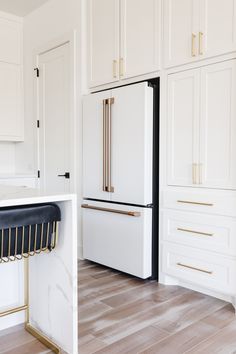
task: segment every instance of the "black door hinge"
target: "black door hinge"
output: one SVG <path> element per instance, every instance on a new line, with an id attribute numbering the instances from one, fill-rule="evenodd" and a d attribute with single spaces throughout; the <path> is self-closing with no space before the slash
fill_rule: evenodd
<path id="1" fill-rule="evenodd" d="M 40 178 L 40 170 L 38 170 L 38 178 Z"/>
<path id="2" fill-rule="evenodd" d="M 37 77 L 39 77 L 39 68 L 34 68 L 34 72 L 35 70 L 36 72 Z"/>
<path id="3" fill-rule="evenodd" d="M 37 128 L 40 128 L 40 122 L 41 121 L 37 120 Z"/>

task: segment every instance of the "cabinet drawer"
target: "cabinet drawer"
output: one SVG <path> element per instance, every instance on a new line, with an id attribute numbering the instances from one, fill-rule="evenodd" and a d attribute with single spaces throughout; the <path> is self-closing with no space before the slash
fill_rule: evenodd
<path id="1" fill-rule="evenodd" d="M 84 258 L 133 275 L 142 278 L 147 278 L 151 276 L 151 262 L 152 240 L 152 209 L 140 208 L 109 203 L 104 203 L 85 201 L 83 205 L 83 214 L 82 218 L 83 226 L 83 254 Z"/>
<path id="2" fill-rule="evenodd" d="M 202 213 L 213 214 L 236 217 L 236 193 L 232 191 L 216 191 L 202 190 L 192 191 L 180 188 L 179 190 L 169 190 L 163 191 L 162 200 L 162 206 L 165 208 L 178 209 L 184 211 L 192 211 Z"/>
<path id="3" fill-rule="evenodd" d="M 193 249 L 193 248 L 168 244 L 166 243 L 163 248 L 163 256 L 162 260 L 163 272 L 170 275 L 198 285 L 229 294 L 235 293 L 236 289 L 236 261 L 229 258 L 214 254 L 205 251 Z"/>
<path id="4" fill-rule="evenodd" d="M 166 210 L 163 214 L 163 236 L 165 240 L 189 246 L 222 253 L 227 254 L 232 256 L 236 256 L 236 220 L 232 218 L 212 215 L 204 215 L 195 213 L 170 210 Z"/>

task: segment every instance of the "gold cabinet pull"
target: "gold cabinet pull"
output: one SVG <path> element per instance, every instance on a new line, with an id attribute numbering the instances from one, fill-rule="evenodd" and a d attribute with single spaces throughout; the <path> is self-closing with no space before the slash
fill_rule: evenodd
<path id="1" fill-rule="evenodd" d="M 113 60 L 113 78 L 116 79 L 117 77 L 117 60 Z"/>
<path id="2" fill-rule="evenodd" d="M 205 273 L 211 275 L 214 273 L 211 271 L 206 270 L 191 266 L 181 263 L 177 263 L 178 266 L 186 268 L 200 272 Z"/>
<path id="3" fill-rule="evenodd" d="M 194 163 L 192 165 L 192 178 L 193 184 L 197 184 L 197 165 L 198 164 Z"/>
<path id="4" fill-rule="evenodd" d="M 199 55 L 203 55 L 204 54 L 203 49 L 203 36 L 204 36 L 203 32 L 199 32 Z"/>
<path id="5" fill-rule="evenodd" d="M 141 213 L 139 212 L 130 211 L 126 211 L 114 209 L 99 207 L 93 206 L 86 204 L 82 204 L 81 207 L 85 209 L 89 209 L 98 211 L 107 212 L 111 213 L 120 214 L 133 217 L 140 217 L 141 215 Z"/>
<path id="6" fill-rule="evenodd" d="M 120 77 L 123 77 L 124 75 L 124 59 L 122 58 L 120 58 L 119 65 Z"/>
<path id="7" fill-rule="evenodd" d="M 197 53 L 196 52 L 196 37 L 197 37 L 193 32 L 192 34 L 192 48 L 191 46 L 192 57 L 196 57 Z"/>
<path id="8" fill-rule="evenodd" d="M 202 206 L 206 206 L 211 207 L 215 205 L 211 203 L 198 202 L 195 202 L 183 200 L 177 200 L 177 203 L 188 204 L 198 205 Z"/>
<path id="9" fill-rule="evenodd" d="M 213 237 L 214 235 L 215 234 L 209 233 L 207 233 L 193 230 L 189 229 L 179 228 L 177 228 L 177 230 L 182 232 L 191 233 L 199 235 Z"/>

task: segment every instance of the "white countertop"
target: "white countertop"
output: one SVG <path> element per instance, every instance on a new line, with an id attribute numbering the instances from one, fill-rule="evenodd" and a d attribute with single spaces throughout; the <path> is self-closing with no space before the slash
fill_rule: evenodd
<path id="1" fill-rule="evenodd" d="M 37 189 L 26 188 L 22 187 L 10 186 L 6 186 L 0 185 L 0 207 L 12 206 L 21 205 L 32 204 L 52 202 L 57 202 L 76 199 L 76 194 L 55 194 L 45 193 Z"/>

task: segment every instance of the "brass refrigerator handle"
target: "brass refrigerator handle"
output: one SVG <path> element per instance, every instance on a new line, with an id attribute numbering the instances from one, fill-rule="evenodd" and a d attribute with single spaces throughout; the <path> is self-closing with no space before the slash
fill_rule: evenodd
<path id="1" fill-rule="evenodd" d="M 126 211 L 114 209 L 100 207 L 92 206 L 88 204 L 82 204 L 81 207 L 85 209 L 89 209 L 94 210 L 106 212 L 118 214 L 120 214 L 133 217 L 140 217 L 141 215 L 141 213 L 139 212 L 130 211 Z"/>
<path id="2" fill-rule="evenodd" d="M 103 191 L 107 192 L 106 191 L 107 181 L 107 142 L 106 133 L 107 119 L 106 108 L 107 104 L 107 100 L 105 98 L 103 101 Z"/>
<path id="3" fill-rule="evenodd" d="M 108 107 L 107 126 L 107 191 L 113 193 L 114 191 L 114 187 L 112 187 L 111 176 L 111 158 L 112 160 L 111 153 L 111 147 L 112 141 L 111 143 L 112 125 L 112 116 L 111 107 L 113 103 L 114 105 L 114 98 L 109 98 L 107 101 Z"/>

